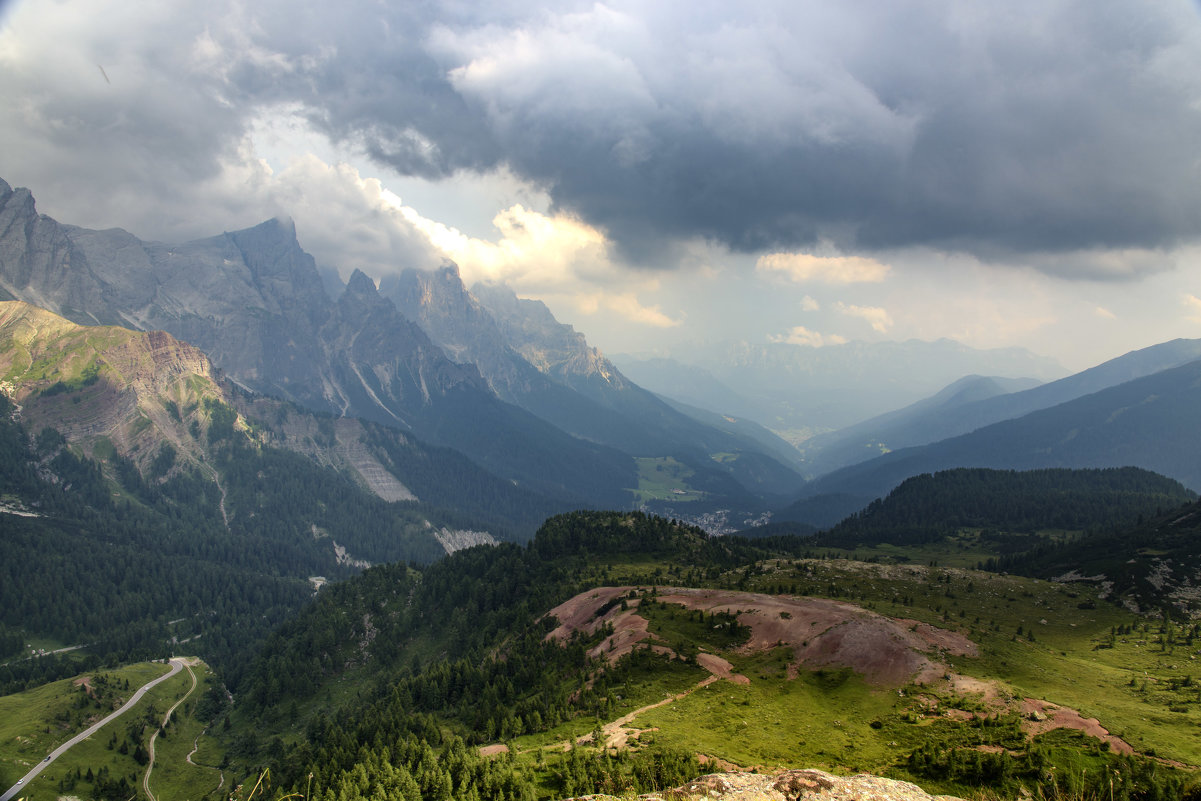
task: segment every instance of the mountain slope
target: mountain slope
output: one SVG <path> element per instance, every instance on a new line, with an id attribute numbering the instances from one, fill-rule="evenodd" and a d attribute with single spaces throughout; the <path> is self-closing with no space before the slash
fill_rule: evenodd
<path id="1" fill-rule="evenodd" d="M 677 411 L 628 380 L 572 327 L 558 323 L 542 303 L 520 300 L 506 286 L 480 285 L 468 293 L 453 265 L 433 273 L 409 270 L 381 282 L 381 293 L 391 297 L 406 316 L 418 322 L 449 354 L 476 365 L 500 396 L 572 433 L 640 457 L 672 457 L 687 463 L 693 471 L 730 474 L 752 493 L 788 494 L 798 484 L 799 476 L 755 441 L 736 432 L 706 425 Z M 719 453 L 728 455 L 720 461 L 711 457 Z"/>
<path id="2" fill-rule="evenodd" d="M 0 302 L 0 571 L 0 628 L 71 645 L 85 643 L 101 658 L 158 655 L 170 639 L 204 638 L 191 648 L 220 664 L 231 681 L 264 633 L 303 603 L 325 579 L 343 579 L 377 563 L 422 564 L 457 549 L 502 538 L 527 539 L 541 521 L 565 506 L 488 474 L 454 450 L 426 446 L 394 428 L 312 414 L 291 403 L 249 393 L 225 379 L 198 349 L 161 331 L 139 332 L 112 326 L 82 326 L 22 302 Z M 21 681 L 22 672 L 3 671 L 2 682 Z"/>
<path id="3" fill-rule="evenodd" d="M 449 266 L 435 272 L 408 270 L 381 280 L 380 293 L 395 302 L 402 314 L 414 321 L 457 362 L 474 365 L 498 396 L 579 437 L 611 446 L 635 455 L 650 455 L 662 451 L 661 435 L 623 416 L 543 374 L 510 346 L 494 319 L 463 286 L 456 267 Z"/>
<path id="4" fill-rule="evenodd" d="M 528 537 L 543 518 L 565 507 L 489 474 L 453 450 L 430 447 L 393 428 L 347 418 L 318 417 L 288 402 L 247 393 L 226 380 L 199 350 L 160 331 L 136 332 L 116 327 L 79 326 L 53 314 L 21 302 L 0 302 L 0 376 L 4 392 L 21 405 L 22 419 L 36 430 L 50 426 L 88 455 L 113 453 L 132 462 L 143 474 L 157 480 L 192 468 L 225 485 L 214 466 L 219 460 L 211 448 L 215 440 L 238 433 L 262 447 L 298 452 L 319 467 L 331 468 L 387 502 L 421 500 L 429 510 L 455 510 L 500 536 Z M 224 434 L 209 433 L 217 420 Z"/>
<path id="5" fill-rule="evenodd" d="M 907 477 L 958 467 L 984 467 L 1021 470 L 1056 467 L 1087 468 L 1137 466 L 1175 479 L 1194 490 L 1201 488 L 1201 464 L 1195 456 L 1201 443 L 1201 359 L 1011 420 L 1000 422 L 961 436 L 923 446 L 903 449 L 829 474 L 810 484 L 800 502 L 781 512 L 784 518 L 830 526 L 840 518 L 818 520 L 807 510 L 824 496 L 842 497 L 841 517 L 882 496 Z"/>

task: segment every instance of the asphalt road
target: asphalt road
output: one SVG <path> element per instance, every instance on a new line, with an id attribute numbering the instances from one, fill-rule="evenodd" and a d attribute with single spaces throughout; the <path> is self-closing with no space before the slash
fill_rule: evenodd
<path id="1" fill-rule="evenodd" d="M 151 689 L 181 672 L 185 666 L 184 660 L 180 658 L 172 658 L 170 662 L 172 666 L 168 673 L 147 683 L 137 690 L 123 706 L 52 751 L 47 758 L 40 762 L 14 785 L 0 796 L 0 801 L 9 801 L 29 785 L 32 780 L 70 748 L 89 737 L 106 725 L 137 705 L 144 695 Z"/>

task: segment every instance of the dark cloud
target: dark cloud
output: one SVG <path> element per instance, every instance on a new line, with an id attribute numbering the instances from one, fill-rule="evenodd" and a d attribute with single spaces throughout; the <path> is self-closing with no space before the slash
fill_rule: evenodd
<path id="1" fill-rule="evenodd" d="M 353 49 L 343 41 L 311 100 L 323 126 L 336 136 L 361 139 L 373 157 L 405 173 L 430 176 L 506 163 L 519 174 L 547 186 L 557 204 L 604 228 L 634 258 L 653 260 L 664 237 L 704 237 L 741 249 L 805 247 L 821 238 L 868 249 L 918 245 L 961 249 L 990 259 L 1028 252 L 1161 246 L 1196 237 L 1200 230 L 1201 54 L 1197 14 L 1181 4 L 1022 3 L 965 5 L 958 3 L 807 5 L 788 2 L 776 5 L 678 4 L 592 6 L 503 13 L 490 21 L 444 13 L 434 5 L 375 22 L 391 36 L 361 32 L 372 27 L 353 10 L 345 33 L 361 37 Z"/>
<path id="2" fill-rule="evenodd" d="M 134 173 L 162 169 L 180 183 L 216 172 L 251 117 L 270 104 L 299 103 L 314 126 L 404 174 L 433 178 L 503 166 L 548 190 L 556 206 L 605 229 L 631 260 L 652 265 L 668 254 L 671 241 L 701 237 L 741 250 L 805 248 L 823 240 L 848 249 L 884 250 L 915 245 L 964 251 L 988 260 L 1013 260 L 1027 254 L 1172 247 L 1201 233 L 1201 27 L 1196 9 L 1182 3 L 1073 1 L 869 3 L 719 2 L 486 4 L 451 2 L 376 3 L 365 0 L 335 5 L 255 3 L 250 11 L 211 3 L 177 14 L 177 27 L 132 37 L 137 53 L 87 53 L 93 92 L 108 91 L 93 63 L 103 63 L 116 93 L 129 77 L 119 66 L 157 71 L 158 78 L 140 77 L 118 102 L 82 102 L 82 91 L 38 107 L 57 146 L 81 148 L 84 170 L 98 153 Z M 34 95 L 38 77 L 14 90 Z"/>

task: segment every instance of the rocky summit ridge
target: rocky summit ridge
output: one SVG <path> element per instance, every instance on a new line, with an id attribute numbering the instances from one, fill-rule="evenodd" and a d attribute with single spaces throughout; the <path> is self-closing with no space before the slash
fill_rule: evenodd
<path id="1" fill-rule="evenodd" d="M 83 325 L 116 325 L 144 331 L 161 330 L 200 349 L 224 375 L 245 389 L 293 402 L 315 412 L 363 419 L 411 432 L 427 442 L 452 448 L 505 479 L 573 506 L 622 504 L 636 476 L 630 457 L 576 438 L 527 411 L 501 402 L 472 364 L 456 364 L 365 275 L 356 271 L 338 298 L 329 298 L 313 258 L 300 247 L 292 221 L 274 218 L 252 228 L 176 245 L 144 241 L 121 229 L 94 231 L 63 224 L 37 212 L 31 192 L 0 182 L 0 300 L 22 300 Z"/>
<path id="2" fill-rule="evenodd" d="M 842 777 L 814 769 L 798 769 L 771 775 L 748 773 L 726 773 L 705 775 L 677 788 L 637 796 L 646 801 L 686 801 L 690 799 L 709 799 L 713 801 L 960 801 L 954 797 L 942 795 L 933 796 L 911 783 L 865 774 Z M 587 795 L 568 801 L 608 801 L 617 797 L 606 795 Z"/>

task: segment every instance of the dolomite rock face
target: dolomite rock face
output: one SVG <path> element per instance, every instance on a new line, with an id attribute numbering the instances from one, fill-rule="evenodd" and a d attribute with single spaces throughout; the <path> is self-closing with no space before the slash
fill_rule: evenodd
<path id="1" fill-rule="evenodd" d="M 638 796 L 647 801 L 686 801 L 690 799 L 709 799 L 713 801 L 962 801 L 950 796 L 932 796 L 913 784 L 865 774 L 846 777 L 835 776 L 816 769 L 789 770 L 775 776 L 745 773 L 712 774 L 704 776 L 675 789 Z M 602 795 L 590 795 L 572 801 L 601 801 L 615 797 Z"/>

